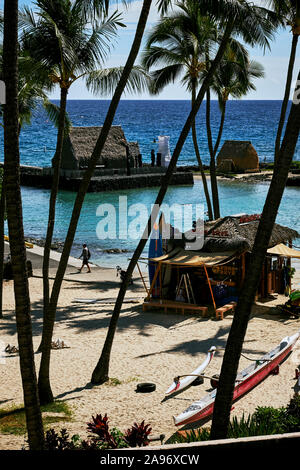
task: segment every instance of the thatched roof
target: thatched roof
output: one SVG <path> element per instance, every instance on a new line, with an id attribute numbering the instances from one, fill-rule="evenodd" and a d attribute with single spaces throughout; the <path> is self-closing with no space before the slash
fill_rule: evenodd
<path id="1" fill-rule="evenodd" d="M 223 145 L 217 157 L 217 163 L 218 169 L 222 168 L 227 163 L 231 161 L 232 171 L 247 170 L 259 170 L 259 160 L 258 155 L 255 149 L 250 141 L 239 141 L 227 140 Z"/>
<path id="2" fill-rule="evenodd" d="M 205 242 L 215 251 L 220 251 L 220 246 L 223 242 L 222 251 L 231 251 L 234 245 L 241 249 L 243 248 L 243 244 L 247 251 L 251 251 L 253 246 L 259 222 L 259 219 L 248 222 L 244 222 L 248 216 L 238 217 L 229 216 L 214 222 L 208 222 L 205 224 L 206 236 Z M 273 228 L 268 247 L 269 248 L 273 247 L 280 243 L 285 243 L 299 237 L 300 235 L 296 230 L 275 223 Z M 208 251 L 206 246 L 205 251 Z M 219 233 L 220 237 L 217 236 Z M 226 250 L 226 245 L 228 246 Z"/>
<path id="3" fill-rule="evenodd" d="M 70 132 L 69 136 L 65 139 L 63 149 L 61 169 L 75 169 L 84 168 L 87 164 L 95 145 L 101 131 L 102 127 L 73 127 Z M 107 168 L 126 168 L 126 145 L 132 145 L 126 139 L 123 130 L 121 126 L 112 126 L 109 133 L 101 155 L 98 164 L 103 165 Z M 134 147 L 139 144 L 134 143 Z"/>

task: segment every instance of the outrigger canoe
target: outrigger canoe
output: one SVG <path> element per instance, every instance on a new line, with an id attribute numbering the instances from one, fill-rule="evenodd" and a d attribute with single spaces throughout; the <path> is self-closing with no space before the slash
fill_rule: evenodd
<path id="1" fill-rule="evenodd" d="M 279 345 L 271 351 L 263 356 L 239 373 L 236 378 L 236 382 L 234 390 L 233 401 L 236 400 L 252 389 L 269 375 L 273 371 L 278 367 L 281 362 L 285 359 L 292 350 L 300 335 L 300 330 L 292 336 L 290 336 L 283 338 Z M 208 418 L 212 415 L 217 390 L 216 388 L 200 400 L 195 402 L 179 415 L 173 418 L 176 426 L 185 425 Z"/>
<path id="2" fill-rule="evenodd" d="M 212 360 L 216 350 L 216 346 L 212 346 L 209 350 L 205 359 L 202 364 L 189 375 L 184 377 L 181 381 L 179 376 L 178 380 L 175 378 L 173 383 L 172 384 L 165 393 L 166 396 L 169 396 L 176 393 L 176 394 L 181 392 L 193 383 L 193 381 L 203 373 L 210 362 Z"/>

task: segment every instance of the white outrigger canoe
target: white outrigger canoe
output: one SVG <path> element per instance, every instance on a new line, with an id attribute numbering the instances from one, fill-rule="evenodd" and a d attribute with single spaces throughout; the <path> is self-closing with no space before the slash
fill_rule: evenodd
<path id="1" fill-rule="evenodd" d="M 214 345 L 209 350 L 205 359 L 202 364 L 189 375 L 180 380 L 180 377 L 174 379 L 174 381 L 165 393 L 166 396 L 169 396 L 176 393 L 176 394 L 181 392 L 189 386 L 203 373 L 215 354 L 216 348 Z"/>
<path id="2" fill-rule="evenodd" d="M 242 371 L 237 374 L 235 387 L 234 389 L 233 402 L 253 388 L 277 368 L 292 350 L 300 335 L 300 330 L 293 335 L 283 338 L 279 345 L 271 351 L 254 362 Z M 209 393 L 200 400 L 195 402 L 179 415 L 173 418 L 176 426 L 189 424 L 210 417 L 213 413 L 214 404 L 217 391 L 216 387 L 214 390 Z"/>

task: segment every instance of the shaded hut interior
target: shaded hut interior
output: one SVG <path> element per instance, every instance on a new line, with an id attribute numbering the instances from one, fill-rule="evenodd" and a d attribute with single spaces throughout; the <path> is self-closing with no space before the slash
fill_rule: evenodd
<path id="1" fill-rule="evenodd" d="M 206 310 L 212 307 L 216 312 L 226 305 L 236 305 L 249 265 L 253 246 L 260 218 L 260 214 L 230 216 L 211 222 L 204 223 L 204 239 L 202 248 L 198 250 L 186 249 L 190 245 L 191 235 L 195 229 L 183 234 L 183 240 L 168 240 L 165 244 L 165 254 L 159 258 L 151 259 L 148 263 L 155 263 L 156 271 L 149 290 L 145 305 L 161 301 L 166 307 L 176 308 L 181 306 L 184 311 L 184 305 L 195 306 L 194 310 Z M 291 258 L 300 258 L 300 252 L 292 248 L 292 241 L 300 236 L 298 232 L 292 229 L 275 223 L 270 239 L 267 253 L 264 262 L 256 298 L 266 298 L 273 294 L 285 294 L 291 286 Z"/>

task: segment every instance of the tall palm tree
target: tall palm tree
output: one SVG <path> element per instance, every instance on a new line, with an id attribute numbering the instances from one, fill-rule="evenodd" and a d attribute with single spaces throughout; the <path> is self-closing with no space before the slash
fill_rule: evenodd
<path id="1" fill-rule="evenodd" d="M 284 96 L 282 103 L 278 128 L 275 143 L 275 154 L 274 161 L 276 161 L 280 151 L 282 134 L 285 122 L 288 104 L 290 98 L 293 74 L 300 31 L 300 0 L 268 0 L 268 3 L 272 4 L 275 10 L 282 18 L 284 26 L 291 28 L 292 35 L 293 35 L 289 60 Z"/>
<path id="2" fill-rule="evenodd" d="M 250 315 L 251 309 L 259 283 L 262 269 L 270 238 L 285 187 L 288 174 L 299 136 L 300 120 L 300 106 L 299 101 L 295 101 L 291 108 L 285 132 L 269 189 L 256 235 L 250 262 L 238 302 L 226 345 L 214 408 L 211 432 L 211 439 L 219 439 L 226 438 L 230 417 L 230 413 L 235 382 L 241 353 Z M 300 72 L 297 79 L 300 80 Z"/>
<path id="3" fill-rule="evenodd" d="M 40 409 L 34 359 L 30 310 L 30 302 L 26 264 L 26 254 L 23 227 L 20 182 L 18 98 L 18 0 L 5 0 L 4 9 L 4 45 L 3 49 L 4 77 L 6 88 L 6 102 L 4 112 L 4 156 L 5 190 L 7 205 L 7 213 L 14 282 L 15 308 L 21 372 L 29 445 L 31 450 L 42 450 L 44 441 L 43 427 Z"/>
<path id="4" fill-rule="evenodd" d="M 109 366 L 111 350 L 116 329 L 122 305 L 131 276 L 138 260 L 142 253 L 155 221 L 160 207 L 164 199 L 170 180 L 175 169 L 182 148 L 203 100 L 207 90 L 210 85 L 217 68 L 225 52 L 233 32 L 239 34 L 248 43 L 252 45 L 257 44 L 266 45 L 273 34 L 274 28 L 278 23 L 277 17 L 270 11 L 247 2 L 241 1 L 204 1 L 198 1 L 203 16 L 209 16 L 216 20 L 223 20 L 224 34 L 218 50 L 198 93 L 193 107 L 181 132 L 173 153 L 172 157 L 155 202 L 154 208 L 150 216 L 143 236 L 139 242 L 126 271 L 125 278 L 120 288 L 119 292 L 111 318 L 105 342 L 98 362 L 93 372 L 91 380 L 93 384 L 100 384 L 108 380 Z"/>
<path id="5" fill-rule="evenodd" d="M 211 188 L 214 212 L 214 219 L 220 218 L 220 211 L 215 160 L 222 136 L 224 127 L 227 103 L 230 97 L 239 99 L 246 95 L 251 90 L 255 90 L 256 88 L 252 80 L 264 77 L 263 67 L 259 62 L 249 60 L 248 53 L 246 49 L 236 42 L 231 42 L 221 63 L 216 72 L 211 88 L 207 91 L 206 108 L 206 125 L 209 151 L 210 153 L 210 168 Z M 213 142 L 211 127 L 211 102 L 210 89 L 217 94 L 221 115 L 219 129 L 215 144 Z"/>
<path id="6" fill-rule="evenodd" d="M 74 82 L 81 78 L 88 78 L 91 72 L 95 73 L 95 68 L 102 65 L 110 49 L 110 41 L 115 39 L 118 27 L 122 26 L 119 15 L 115 12 L 109 17 L 96 22 L 91 22 L 92 10 L 87 10 L 87 2 L 75 0 L 37 0 L 36 4 L 39 9 L 34 13 L 27 7 L 22 11 L 20 25 L 23 29 L 21 39 L 24 49 L 29 51 L 30 55 L 37 61 L 43 65 L 48 74 L 52 84 L 58 84 L 60 88 L 60 111 L 55 155 L 52 160 L 53 172 L 52 184 L 49 205 L 48 223 L 44 248 L 43 267 L 43 287 L 44 315 L 46 315 L 49 302 L 49 268 L 50 252 L 54 229 L 56 200 L 58 191 L 63 143 L 64 138 L 67 101 L 67 96 L 70 88 Z M 94 2 L 94 14 L 103 14 L 103 2 Z"/>
<path id="7" fill-rule="evenodd" d="M 39 375 L 39 393 L 42 404 L 53 401 L 53 394 L 51 389 L 49 372 L 52 336 L 58 299 L 74 238 L 81 210 L 88 187 L 108 135 L 122 94 L 129 82 L 140 47 L 150 9 L 152 0 L 143 0 L 143 3 L 134 39 L 125 65 L 122 70 L 118 83 L 116 85 L 112 99 L 98 139 L 90 159 L 88 167 L 83 176 L 75 201 L 70 222 L 68 231 L 53 285 L 47 315 L 44 319 L 43 332 L 44 340 Z"/>
<path id="8" fill-rule="evenodd" d="M 215 22 L 211 18 L 201 16 L 198 4 L 193 0 L 189 0 L 177 4 L 178 9 L 170 15 L 163 17 L 153 29 L 147 38 L 146 49 L 143 55 L 142 63 L 148 70 L 152 67 L 164 65 L 152 72 L 152 80 L 150 91 L 153 94 L 159 94 L 170 82 L 174 82 L 178 77 L 182 77 L 181 82 L 191 94 L 191 106 L 193 107 L 196 97 L 197 90 L 206 67 L 205 58 L 205 51 L 208 45 L 217 43 L 217 27 Z M 213 220 L 213 214 L 209 191 L 197 140 L 196 125 L 196 120 L 192 124 L 192 135 L 195 153 L 202 179 L 209 219 Z"/>

